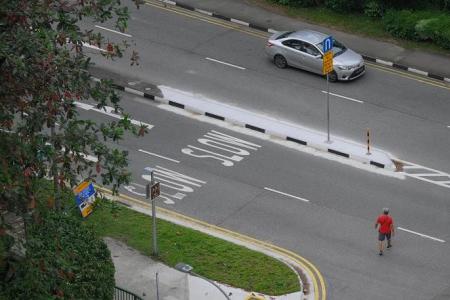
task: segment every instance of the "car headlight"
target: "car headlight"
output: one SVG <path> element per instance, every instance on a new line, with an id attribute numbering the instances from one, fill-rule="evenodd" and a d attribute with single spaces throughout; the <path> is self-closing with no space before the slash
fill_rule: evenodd
<path id="1" fill-rule="evenodd" d="M 349 70 L 353 69 L 353 66 L 338 66 L 337 65 L 338 69 L 343 70 Z"/>

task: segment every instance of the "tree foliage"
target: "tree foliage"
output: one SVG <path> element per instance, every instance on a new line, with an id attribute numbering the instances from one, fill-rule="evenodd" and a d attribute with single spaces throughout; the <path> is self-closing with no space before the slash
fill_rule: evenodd
<path id="1" fill-rule="evenodd" d="M 16 263 L 14 277 L 8 282 L 0 283 L 3 296 L 10 299 L 112 299 L 115 285 L 114 276 L 114 266 L 108 249 L 105 243 L 96 237 L 92 231 L 86 226 L 82 226 L 78 220 L 72 216 L 50 211 L 41 216 L 38 222 L 32 225 L 28 231 L 27 250 L 27 255 L 24 260 Z"/>
<path id="2" fill-rule="evenodd" d="M 93 82 L 89 75 L 90 60 L 83 50 L 83 43 L 90 43 L 106 50 L 101 53 L 109 58 L 123 57 L 126 44 L 115 44 L 106 42 L 104 37 L 90 30 L 82 30 L 78 24 L 86 19 L 99 23 L 114 19 L 117 30 L 126 31 L 129 14 L 127 7 L 122 5 L 119 0 L 1 0 L 0 5 L 0 164 L 0 205 L 14 211 L 23 213 L 35 207 L 35 196 L 33 186 L 37 179 L 50 175 L 54 180 L 55 188 L 68 182 L 73 186 L 81 178 L 100 178 L 103 184 L 112 186 L 115 191 L 122 184 L 128 182 L 127 153 L 106 146 L 106 141 L 119 141 L 127 130 L 137 135 L 146 134 L 145 125 L 138 128 L 131 124 L 128 115 L 124 113 L 119 104 L 119 98 L 109 81 Z M 80 118 L 76 105 L 85 101 L 93 102 L 100 109 L 110 106 L 124 117 L 120 120 L 102 124 Z M 86 153 L 99 158 L 97 163 L 86 160 Z M 137 56 L 134 50 L 130 61 L 133 65 Z M 56 192 L 56 208 L 61 206 Z"/>

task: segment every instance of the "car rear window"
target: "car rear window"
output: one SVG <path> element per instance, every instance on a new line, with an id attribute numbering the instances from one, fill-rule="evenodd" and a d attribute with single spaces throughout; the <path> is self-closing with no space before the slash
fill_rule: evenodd
<path id="1" fill-rule="evenodd" d="M 292 32 L 293 34 L 293 31 L 289 31 L 291 32 L 286 32 L 277 37 L 276 40 L 288 37 Z"/>

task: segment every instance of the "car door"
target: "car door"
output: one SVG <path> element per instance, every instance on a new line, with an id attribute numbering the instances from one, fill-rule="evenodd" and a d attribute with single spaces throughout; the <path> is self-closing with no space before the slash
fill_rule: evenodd
<path id="1" fill-rule="evenodd" d="M 281 42 L 283 49 L 284 49 L 283 54 L 285 57 L 287 61 L 288 65 L 290 65 L 299 68 L 303 68 L 303 66 L 301 62 L 300 55 L 301 41 L 294 39 L 289 39 Z"/>
<path id="2" fill-rule="evenodd" d="M 320 74 L 322 73 L 322 69 L 323 59 L 322 54 L 316 46 L 307 42 L 303 41 L 301 41 L 300 53 L 301 57 L 301 63 L 304 69 L 305 69 L 312 72 Z"/>

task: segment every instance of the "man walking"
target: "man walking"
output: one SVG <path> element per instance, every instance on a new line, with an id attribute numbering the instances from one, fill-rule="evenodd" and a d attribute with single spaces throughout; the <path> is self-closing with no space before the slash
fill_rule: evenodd
<path id="1" fill-rule="evenodd" d="M 391 234 L 394 235 L 394 231 L 393 220 L 391 216 L 389 216 L 389 209 L 387 208 L 383 208 L 383 214 L 380 215 L 377 219 L 375 225 L 375 229 L 379 228 L 378 229 L 379 233 L 378 239 L 379 241 L 379 256 L 383 255 L 383 243 L 386 238 L 387 240 L 387 248 L 391 248 L 392 247 L 391 240 Z"/>

